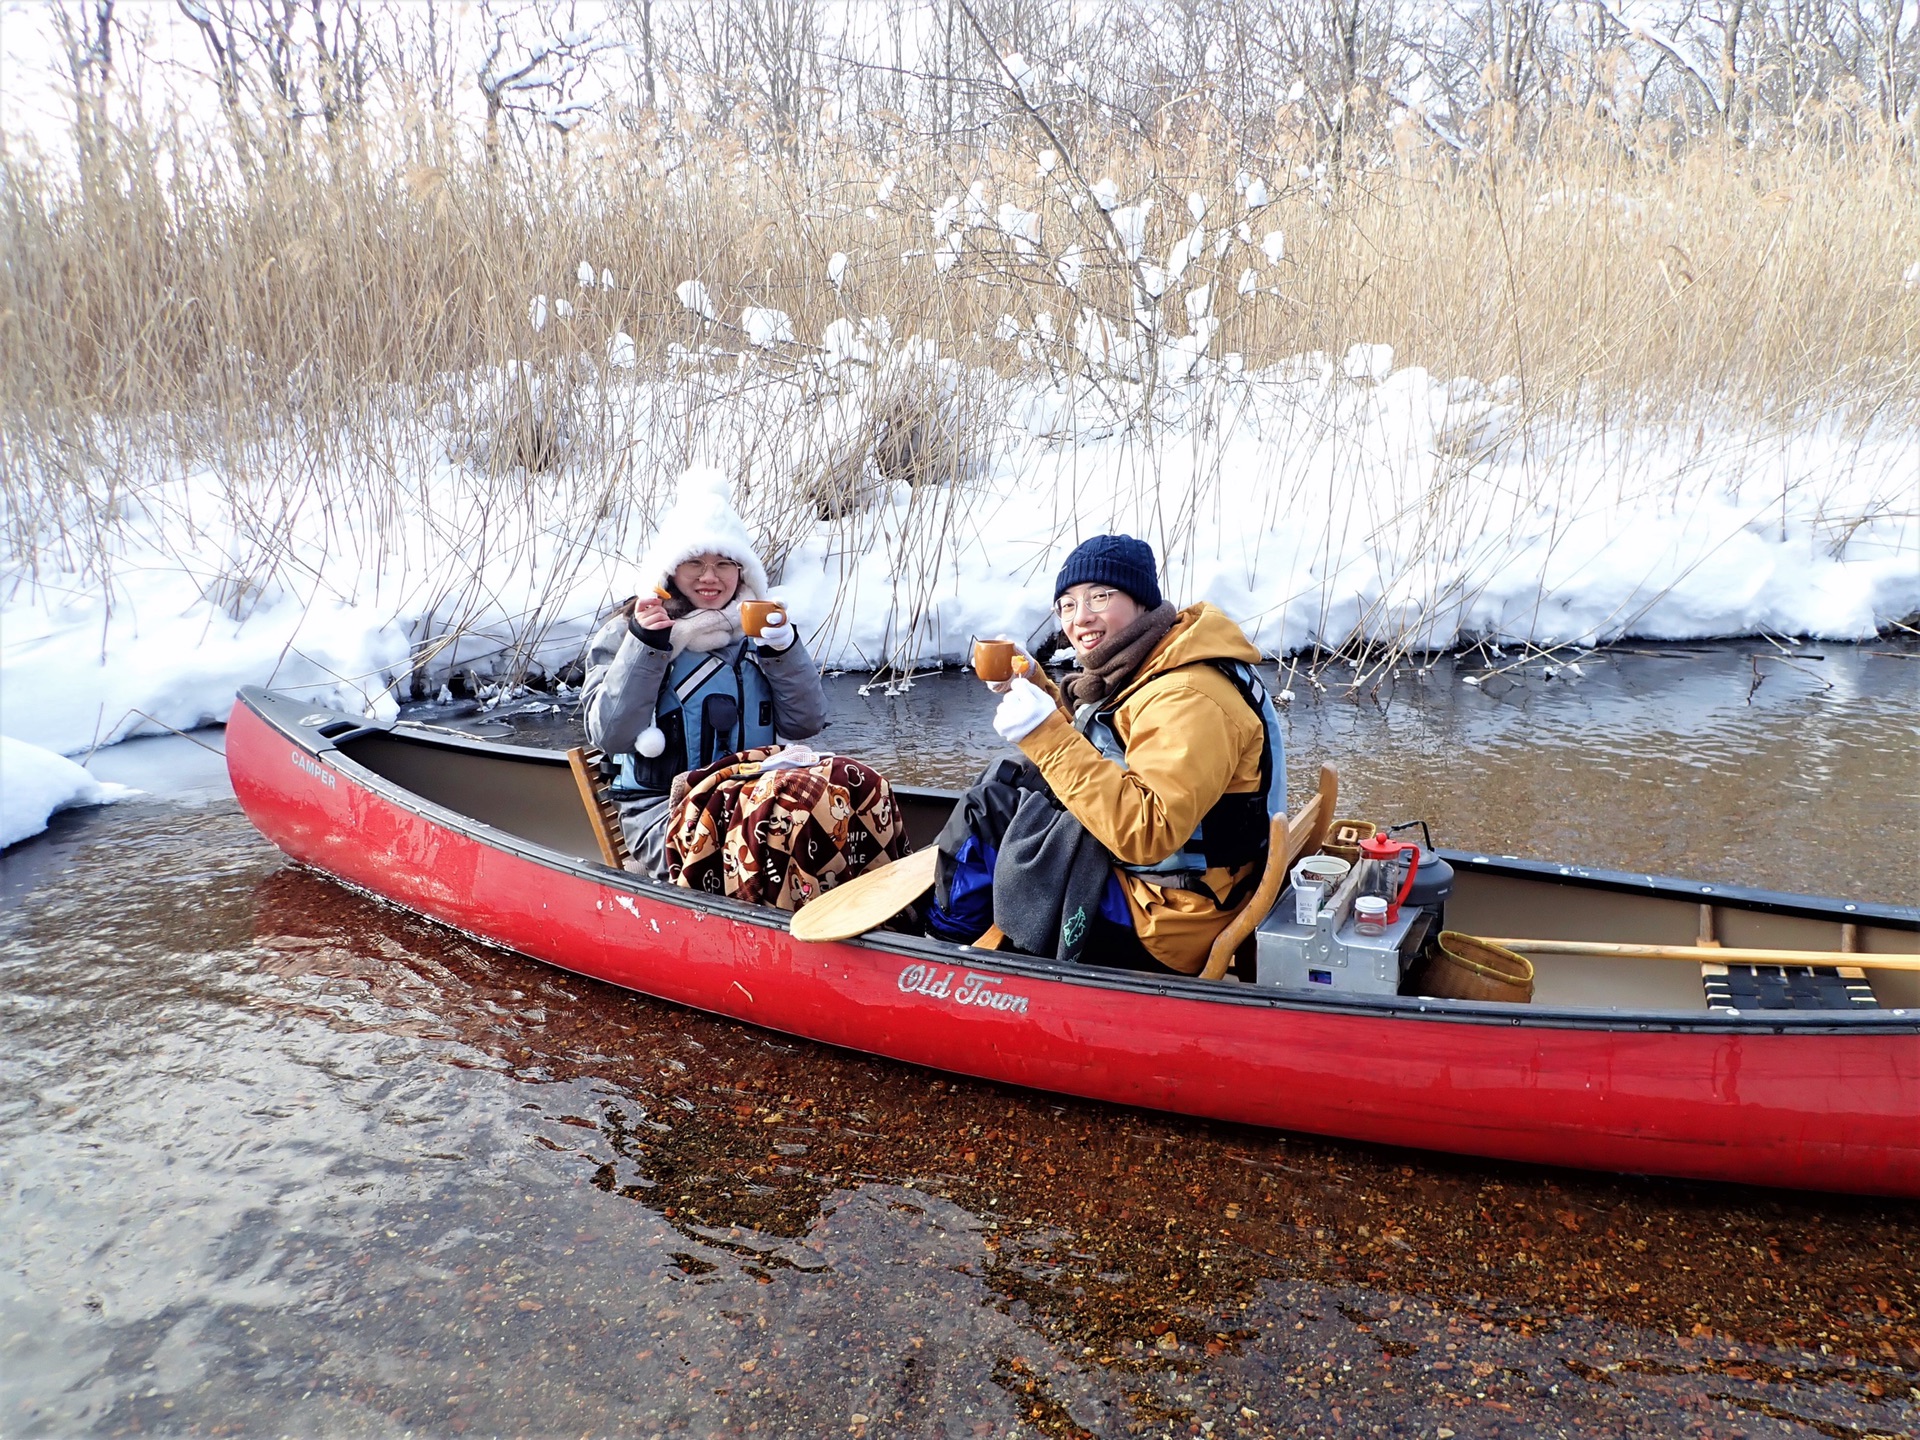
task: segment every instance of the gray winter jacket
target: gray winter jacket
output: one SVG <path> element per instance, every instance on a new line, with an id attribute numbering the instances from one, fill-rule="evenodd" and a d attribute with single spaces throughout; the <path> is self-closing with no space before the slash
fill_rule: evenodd
<path id="1" fill-rule="evenodd" d="M 589 742 L 611 755 L 632 751 L 641 731 L 651 724 L 672 657 L 669 649 L 650 646 L 630 632 L 625 615 L 615 615 L 594 637 L 588 649 L 580 705 Z M 749 657 L 766 678 L 774 696 L 776 733 L 785 740 L 801 740 L 817 734 L 826 726 L 826 703 L 820 672 L 798 637 L 784 652 L 768 652 L 744 637 L 714 653 L 731 662 L 749 645 Z M 664 796 L 622 804 L 622 825 L 634 854 L 656 878 L 664 875 L 664 828 L 669 817 Z"/>
<path id="2" fill-rule="evenodd" d="M 650 646 L 631 633 L 624 615 L 617 615 L 596 634 L 589 647 L 580 704 L 589 741 L 611 755 L 632 750 L 641 731 L 651 722 L 672 657 L 668 649 Z M 744 638 L 714 653 L 731 663 L 750 644 L 750 657 L 765 676 L 774 695 L 777 734 L 794 741 L 816 735 L 826 724 L 825 697 L 821 677 L 803 642 L 798 639 L 783 652 L 769 652 Z"/>

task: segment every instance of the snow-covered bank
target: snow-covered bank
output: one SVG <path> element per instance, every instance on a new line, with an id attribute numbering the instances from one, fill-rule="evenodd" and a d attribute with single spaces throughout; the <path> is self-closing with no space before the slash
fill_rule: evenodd
<path id="1" fill-rule="evenodd" d="M 109 804 L 140 792 L 126 786 L 98 780 L 69 758 L 0 734 L 0 850 L 44 831 L 52 814 L 64 809 Z"/>
<path id="2" fill-rule="evenodd" d="M 823 662 L 849 669 L 961 659 L 971 635 L 1025 635 L 1043 618 L 1061 557 L 1085 535 L 1123 529 L 1150 539 L 1163 557 L 1170 597 L 1213 602 L 1244 623 L 1269 655 L 1365 640 L 1442 649 L 1468 636 L 1547 645 L 1775 632 L 1848 640 L 1920 608 L 1920 438 L 1910 433 L 1848 435 L 1837 422 L 1789 432 L 1644 431 L 1524 423 L 1517 387 L 1441 381 L 1416 368 L 1392 371 L 1382 347 L 1360 347 L 1344 361 L 1310 355 L 1253 375 L 1167 346 L 1150 401 L 1108 376 L 1101 385 L 1003 380 L 867 336 L 880 353 L 823 370 L 704 355 L 667 379 L 599 378 L 590 388 L 607 441 L 551 473 L 487 478 L 471 445 L 420 425 L 385 452 L 418 458 L 375 486 L 292 460 L 263 475 L 159 474 L 122 496 L 89 570 L 57 546 L 6 560 L 10 583 L 0 604 L 0 732 L 69 754 L 103 740 L 223 719 L 238 685 L 269 682 L 386 714 L 418 675 L 434 686 L 451 667 L 513 654 L 556 667 L 576 655 L 598 616 L 641 584 L 633 571 L 672 473 L 696 453 L 734 470 L 791 608 Z M 855 507 L 835 520 L 816 519 L 808 465 L 874 416 L 873 394 L 911 382 L 927 395 L 968 395 L 965 477 L 957 484 L 890 483 L 868 458 Z"/>

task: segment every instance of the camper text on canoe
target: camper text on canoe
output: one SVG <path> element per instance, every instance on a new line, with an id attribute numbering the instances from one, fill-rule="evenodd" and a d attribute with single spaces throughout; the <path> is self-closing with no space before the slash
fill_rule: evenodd
<path id="1" fill-rule="evenodd" d="M 901 992 L 950 1001 L 954 1004 L 1025 1015 L 1028 1007 L 1028 996 L 1001 991 L 1002 978 L 970 971 L 964 972 L 929 964 L 912 964 L 901 970 L 897 985 Z"/>

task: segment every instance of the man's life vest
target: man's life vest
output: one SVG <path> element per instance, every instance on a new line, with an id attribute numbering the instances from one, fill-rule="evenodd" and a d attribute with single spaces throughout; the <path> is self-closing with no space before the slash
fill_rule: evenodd
<path id="1" fill-rule="evenodd" d="M 1266 738 L 1260 764 L 1260 788 L 1256 791 L 1223 795 L 1204 817 L 1182 849 L 1156 864 L 1119 867 L 1173 887 L 1193 888 L 1202 872 L 1214 867 L 1237 868 L 1263 857 L 1269 841 L 1271 820 L 1286 811 L 1284 736 L 1271 700 L 1251 667 L 1240 661 L 1213 659 L 1194 662 L 1212 665 L 1225 675 L 1259 718 Z M 1126 754 L 1113 725 L 1114 707 L 1101 711 L 1091 703 L 1080 706 L 1073 722 L 1106 758 L 1127 769 Z"/>
<path id="2" fill-rule="evenodd" d="M 616 797 L 644 794 L 665 795 L 679 773 L 707 765 L 725 754 L 774 743 L 776 710 L 772 688 L 743 641 L 711 653 L 684 651 L 673 659 L 662 685 L 653 720 L 666 739 L 662 754 L 648 759 L 630 751 L 615 757 L 616 775 L 608 790 Z"/>

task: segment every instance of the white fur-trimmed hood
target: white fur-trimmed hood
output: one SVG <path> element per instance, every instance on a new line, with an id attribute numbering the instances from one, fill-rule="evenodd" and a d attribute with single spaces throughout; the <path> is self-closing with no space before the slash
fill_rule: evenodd
<path id="1" fill-rule="evenodd" d="M 674 501 L 662 516 L 640 570 L 646 585 L 666 585 L 675 568 L 684 561 L 710 552 L 738 561 L 742 570 L 740 589 L 734 600 L 766 597 L 768 579 L 741 517 L 732 504 L 730 483 L 722 473 L 707 466 L 693 466 L 681 477 Z"/>

